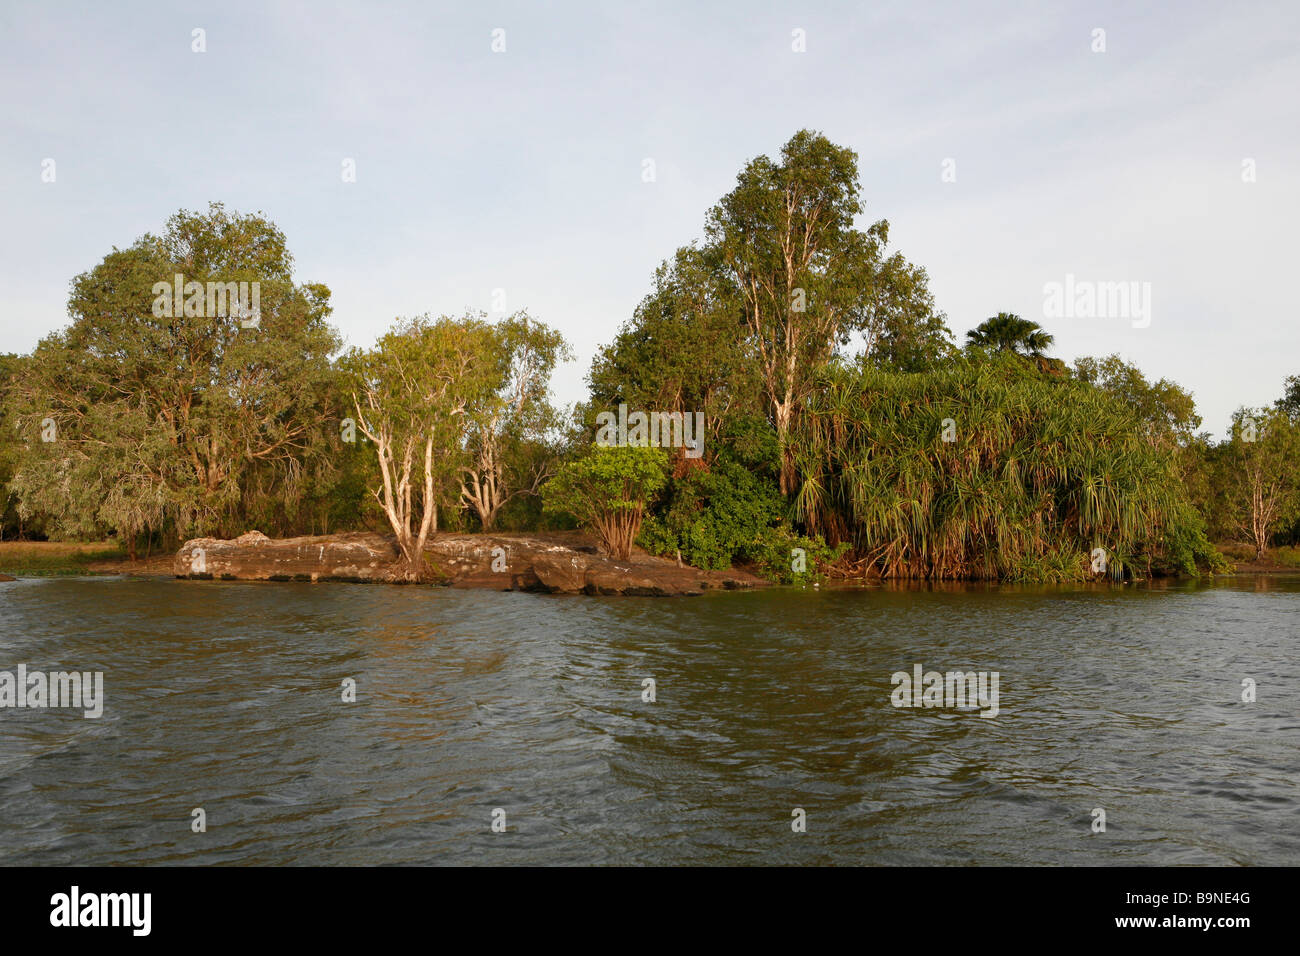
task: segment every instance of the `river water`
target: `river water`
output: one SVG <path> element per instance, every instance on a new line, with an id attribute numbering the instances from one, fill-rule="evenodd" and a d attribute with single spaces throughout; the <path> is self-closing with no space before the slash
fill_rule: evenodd
<path id="1" fill-rule="evenodd" d="M 105 703 L 98 720 L 73 709 L 0 709 L 0 864 L 1300 864 L 1300 578 L 1240 578 L 1158 587 L 776 590 L 671 599 L 569 597 L 383 586 L 202 582 L 107 577 L 31 579 L 0 585 L 0 671 L 103 671 Z M 894 707 L 892 674 L 937 670 L 998 672 L 998 709 Z M 1256 702 L 1243 702 L 1243 679 L 1255 681 Z M 205 812 L 207 832 L 194 832 L 195 808 Z M 346 679 L 355 681 L 355 702 L 344 702 Z"/>

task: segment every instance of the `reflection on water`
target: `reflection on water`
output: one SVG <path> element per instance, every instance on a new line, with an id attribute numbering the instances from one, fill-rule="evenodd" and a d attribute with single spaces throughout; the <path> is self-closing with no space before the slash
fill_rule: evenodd
<path id="1" fill-rule="evenodd" d="M 933 587 L 714 594 L 692 599 L 591 598 L 371 586 L 192 582 L 108 578 L 27 580 L 0 586 L 0 668 L 104 670 L 107 701 L 100 720 L 61 710 L 0 710 L 0 863 L 368 864 L 379 863 L 1297 864 L 1300 860 L 1300 667 L 1296 653 L 1300 579 L 1256 577 L 1197 584 L 1081 588 Z M 999 671 L 1001 712 L 991 721 L 970 710 L 893 708 L 891 675 L 920 664 L 927 670 Z M 206 810 L 208 832 L 191 833 L 191 810 Z M 807 833 L 791 832 L 792 809 L 807 810 Z M 1241 702 L 1243 678 L 1256 681 L 1258 701 Z M 1106 809 L 1106 833 L 1090 832 L 1096 807 Z M 491 832 L 493 809 L 506 811 L 507 832 Z M 356 703 L 341 701 L 344 679 L 356 680 Z M 643 679 L 655 679 L 656 701 L 642 701 Z"/>

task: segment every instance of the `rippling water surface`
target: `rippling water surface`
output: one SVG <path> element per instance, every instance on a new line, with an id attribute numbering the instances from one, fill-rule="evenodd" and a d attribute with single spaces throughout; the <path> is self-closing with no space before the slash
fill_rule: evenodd
<path id="1" fill-rule="evenodd" d="M 66 710 L 0 709 L 0 864 L 755 864 L 1300 864 L 1300 579 L 1247 578 L 1162 588 L 771 591 L 676 599 L 596 598 L 390 587 L 83 578 L 26 580 L 0 586 L 0 669 L 104 671 L 106 703 L 99 720 Z M 892 673 L 913 667 L 999 671 L 1001 711 L 994 720 L 951 709 L 896 709 L 890 701 Z M 807 811 L 807 833 L 791 832 L 792 808 Z M 191 833 L 191 810 L 206 810 L 207 833 Z M 1242 703 L 1242 678 L 1256 680 L 1258 702 Z M 1106 833 L 1090 832 L 1095 807 L 1106 809 Z M 354 677 L 358 701 L 342 703 L 341 684 Z M 493 809 L 505 810 L 507 832 L 491 832 Z M 644 678 L 655 679 L 657 701 L 642 702 Z"/>

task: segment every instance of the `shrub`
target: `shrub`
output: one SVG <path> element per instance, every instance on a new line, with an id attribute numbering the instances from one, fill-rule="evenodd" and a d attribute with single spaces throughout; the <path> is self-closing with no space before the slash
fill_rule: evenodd
<path id="1" fill-rule="evenodd" d="M 666 479 L 667 453 L 661 448 L 628 446 L 604 447 L 593 446 L 586 455 L 565 465 L 543 489 L 544 509 L 550 512 L 569 512 L 582 524 L 595 531 L 611 556 L 625 560 L 640 529 L 647 505 L 664 485 Z"/>
<path id="2" fill-rule="evenodd" d="M 762 534 L 781 518 L 783 509 L 780 496 L 774 483 L 756 476 L 739 464 L 720 458 L 711 470 L 693 470 L 672 481 L 655 514 L 646 521 L 639 543 L 649 552 L 670 555 L 679 550 L 684 560 L 696 567 L 715 570 L 729 567 L 735 558 L 757 542 Z"/>
<path id="3" fill-rule="evenodd" d="M 771 581 L 784 584 L 806 584 L 824 580 L 824 569 L 837 560 L 850 546 L 845 542 L 831 548 L 820 536 L 811 538 L 798 535 L 783 526 L 766 528 L 755 540 L 744 548 L 741 556 L 754 565 L 757 573 Z M 796 549 L 803 551 L 802 560 L 798 560 Z"/>

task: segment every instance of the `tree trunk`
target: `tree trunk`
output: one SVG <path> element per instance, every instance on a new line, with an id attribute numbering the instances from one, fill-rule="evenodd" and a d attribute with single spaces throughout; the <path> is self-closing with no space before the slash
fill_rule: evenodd
<path id="1" fill-rule="evenodd" d="M 793 450 L 789 442 L 790 425 L 793 405 L 789 402 L 774 404 L 774 413 L 780 458 L 779 489 L 782 495 L 788 496 L 793 493 L 796 480 L 796 471 Z"/>

